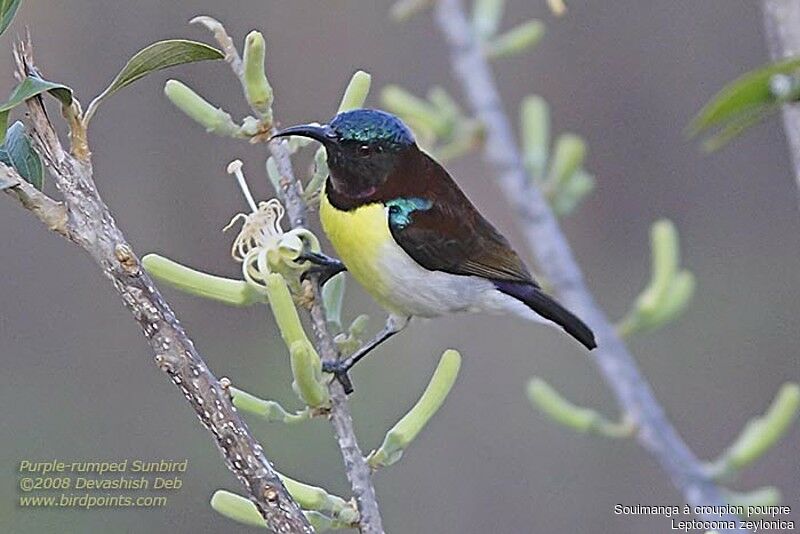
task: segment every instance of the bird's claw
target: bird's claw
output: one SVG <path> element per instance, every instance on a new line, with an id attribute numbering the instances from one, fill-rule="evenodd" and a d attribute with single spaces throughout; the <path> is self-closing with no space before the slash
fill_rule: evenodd
<path id="1" fill-rule="evenodd" d="M 344 390 L 345 394 L 350 395 L 354 390 L 351 379 L 348 374 L 350 367 L 345 361 L 337 360 L 333 361 L 322 361 L 322 372 L 333 374 L 336 380 L 340 382 Z"/>
<path id="2" fill-rule="evenodd" d="M 346 268 L 342 262 L 336 259 L 323 254 L 310 251 L 306 251 L 299 256 L 300 262 L 308 261 L 314 265 L 301 274 L 301 281 L 304 281 L 312 276 L 317 276 L 320 287 L 324 285 L 331 278 L 337 274 L 346 270 Z"/>

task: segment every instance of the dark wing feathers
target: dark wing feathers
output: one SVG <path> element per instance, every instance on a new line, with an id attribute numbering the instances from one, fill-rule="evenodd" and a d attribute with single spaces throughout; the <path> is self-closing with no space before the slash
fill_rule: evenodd
<path id="1" fill-rule="evenodd" d="M 406 253 L 425 268 L 460 275 L 475 275 L 491 280 L 498 290 L 519 300 L 541 316 L 559 325 L 568 333 L 590 350 L 596 347 L 594 334 L 585 323 L 542 291 L 510 244 L 475 208 L 441 166 L 422 152 L 417 152 L 418 157 L 409 158 L 396 172 L 403 174 L 390 177 L 389 186 L 380 193 L 385 200 L 413 197 L 426 201 L 423 208 L 414 210 L 394 224 L 390 215 L 390 230 L 395 240 Z"/>
<path id="2" fill-rule="evenodd" d="M 412 258 L 427 269 L 438 270 L 460 275 L 475 275 L 490 279 L 530 283 L 535 284 L 526 267 L 507 241 L 478 211 L 461 191 L 446 171 L 437 163 L 421 152 L 423 158 L 417 165 L 417 169 L 405 169 L 419 173 L 410 180 L 427 182 L 427 189 L 416 194 L 433 202 L 430 208 L 412 212 L 409 223 L 404 225 L 389 225 L 394 239 Z"/>

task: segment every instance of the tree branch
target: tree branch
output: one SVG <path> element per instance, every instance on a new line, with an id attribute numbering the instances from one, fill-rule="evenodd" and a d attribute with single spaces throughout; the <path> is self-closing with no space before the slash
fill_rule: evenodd
<path id="1" fill-rule="evenodd" d="M 27 101 L 32 137 L 64 199 L 64 203 L 59 203 L 32 187 L 10 168 L 2 166 L 2 172 L 12 184 L 3 191 L 16 198 L 50 228 L 81 247 L 92 257 L 112 284 L 139 325 L 154 353 L 156 362 L 182 392 L 202 423 L 211 433 L 228 467 L 238 478 L 270 528 L 277 533 L 310 534 L 313 530 L 298 505 L 288 493 L 267 459 L 260 444 L 251 436 L 245 423 L 233 406 L 227 387 L 217 380 L 196 350 L 171 309 L 144 270 L 96 188 L 89 151 L 77 150 L 74 155 L 65 151 L 46 113 L 40 96 Z M 14 51 L 19 78 L 35 72 L 30 52 L 30 44 L 19 42 Z M 72 131 L 72 139 L 85 139 L 85 131 Z M 73 121 L 72 128 L 83 128 L 77 121 Z"/>
<path id="2" fill-rule="evenodd" d="M 772 60 L 776 61 L 787 58 L 800 56 L 800 2 L 796 0 L 764 0 L 763 5 L 764 23 L 767 43 Z M 798 199 L 800 203 L 800 106 L 794 102 L 785 104 L 782 108 L 783 123 L 791 156 L 798 189 Z"/>
<path id="3" fill-rule="evenodd" d="M 708 477 L 698 459 L 683 441 L 669 421 L 631 355 L 617 334 L 612 324 L 595 302 L 587 287 L 567 241 L 540 191 L 529 181 L 508 119 L 503 111 L 499 94 L 488 63 L 465 15 L 461 0 L 439 0 L 436 9 L 437 21 L 449 44 L 454 71 L 463 88 L 474 113 L 486 129 L 485 159 L 497 170 L 502 191 L 520 218 L 524 235 L 542 273 L 564 303 L 591 326 L 597 335 L 598 347 L 592 356 L 614 393 L 622 411 L 634 421 L 637 427 L 637 439 L 658 461 L 690 505 L 722 505 L 726 503 L 720 490 Z M 704 516 L 710 520 L 734 520 L 733 516 Z"/>

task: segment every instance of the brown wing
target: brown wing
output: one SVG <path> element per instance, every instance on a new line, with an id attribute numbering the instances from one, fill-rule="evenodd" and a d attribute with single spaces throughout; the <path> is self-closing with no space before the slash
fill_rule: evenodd
<path id="1" fill-rule="evenodd" d="M 475 275 L 494 280 L 522 282 L 536 285 L 524 264 L 505 238 L 483 217 L 462 192 L 443 167 L 425 155 L 416 172 L 423 171 L 428 188 L 420 188 L 415 196 L 428 201 L 429 207 L 411 210 L 406 216 L 393 220 L 390 209 L 390 228 L 394 238 L 404 251 L 425 268 L 461 275 Z"/>

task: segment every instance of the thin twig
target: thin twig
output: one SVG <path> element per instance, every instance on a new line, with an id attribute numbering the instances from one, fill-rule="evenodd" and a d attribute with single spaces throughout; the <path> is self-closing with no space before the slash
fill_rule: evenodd
<path id="1" fill-rule="evenodd" d="M 474 112 L 486 129 L 485 159 L 498 171 L 500 186 L 522 222 L 523 233 L 537 261 L 539 269 L 563 302 L 592 327 L 597 335 L 598 347 L 591 355 L 613 391 L 622 411 L 637 424 L 637 439 L 658 461 L 690 505 L 722 505 L 726 503 L 720 490 L 704 473 L 701 463 L 677 433 L 654 396 L 650 386 L 639 370 L 632 356 L 616 333 L 612 324 L 595 302 L 555 217 L 538 189 L 529 181 L 508 119 L 503 110 L 494 78 L 464 12 L 461 0 L 440 0 L 437 4 L 437 22 L 449 45 L 453 67 Z M 734 520 L 727 516 L 703 516 L 710 520 Z"/>
<path id="2" fill-rule="evenodd" d="M 372 480 L 372 472 L 358 444 L 346 393 L 336 379 L 329 384 L 331 403 L 330 418 L 344 462 L 346 472 L 360 516 L 359 529 L 363 534 L 383 534 L 382 520 Z M 267 144 L 280 174 L 280 189 L 276 192 L 285 207 L 292 228 L 307 227 L 307 204 L 303 198 L 301 184 L 295 177 L 290 154 L 285 139 L 274 139 Z M 327 325 L 323 308 L 318 278 L 314 276 L 309 280 L 313 297 L 309 311 L 313 325 L 319 353 L 324 360 L 335 360 L 339 358 L 339 354 Z M 210 17 L 202 16 L 191 21 L 201 23 L 213 32 L 215 38 L 225 53 L 225 58 L 238 78 L 242 81 L 242 59 L 222 24 Z M 278 132 L 273 126 L 270 135 Z"/>
<path id="3" fill-rule="evenodd" d="M 334 380 L 328 385 L 332 404 L 330 414 L 330 418 L 344 462 L 346 474 L 355 498 L 360 518 L 359 528 L 363 534 L 383 534 L 382 520 L 372 480 L 372 472 L 358 444 L 347 396 L 338 380 Z M 293 228 L 306 225 L 307 207 L 300 192 L 299 183 L 294 176 L 289 153 L 282 139 L 269 142 L 271 152 L 276 161 L 281 177 L 281 190 L 279 194 L 286 208 Z M 335 360 L 339 358 L 339 354 L 327 325 L 317 277 L 313 277 L 310 281 L 314 297 L 310 309 L 310 313 L 317 342 L 317 348 L 323 360 Z"/>
<path id="4" fill-rule="evenodd" d="M 49 227 L 84 249 L 95 261 L 113 285 L 141 328 L 154 353 L 156 362 L 181 391 L 203 424 L 211 433 L 228 467 L 238 478 L 270 528 L 278 533 L 311 534 L 313 530 L 298 505 L 288 493 L 264 454 L 261 446 L 251 435 L 245 423 L 233 406 L 229 392 L 217 380 L 196 350 L 171 309 L 141 265 L 95 186 L 91 161 L 87 153 L 80 160 L 64 150 L 39 97 L 27 101 L 32 137 L 64 199 L 63 204 L 32 188 L 11 169 L 4 166 L 2 170 L 8 180 L 18 182 L 4 191 L 15 197 Z M 33 71 L 30 44 L 20 42 L 15 48 L 14 55 L 20 78 Z"/>
<path id="5" fill-rule="evenodd" d="M 764 0 L 763 5 L 764 23 L 767 43 L 772 60 L 776 61 L 787 58 L 800 56 L 800 3 L 796 0 Z M 798 191 L 798 201 L 800 205 L 800 106 L 793 102 L 785 104 L 782 108 L 783 124 L 793 165 Z"/>

